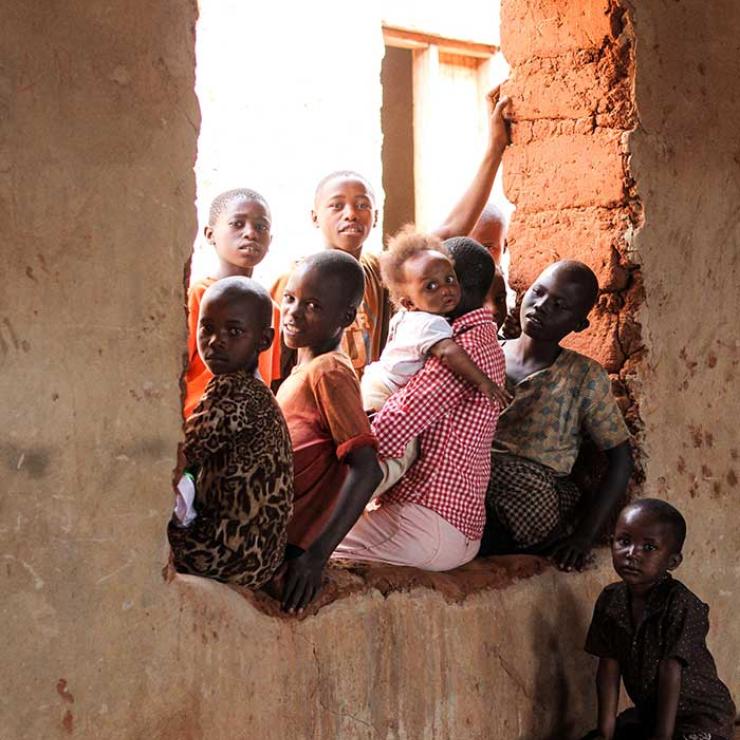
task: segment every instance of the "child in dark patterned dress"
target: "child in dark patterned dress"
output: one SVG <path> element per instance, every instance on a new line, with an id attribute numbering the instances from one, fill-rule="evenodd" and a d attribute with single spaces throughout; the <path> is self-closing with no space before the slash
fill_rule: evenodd
<path id="1" fill-rule="evenodd" d="M 205 290 L 200 307 L 197 338 L 199 355 L 212 375 L 204 394 L 185 424 L 184 458 L 189 470 L 195 471 L 194 513 L 178 491 L 177 507 L 167 530 L 178 571 L 257 589 L 269 580 L 284 557 L 288 519 L 292 512 L 293 488 L 292 451 L 287 427 L 273 395 L 256 375 L 258 355 L 272 345 L 272 302 L 267 291 L 250 278 L 234 276 L 221 279 Z"/>
<path id="2" fill-rule="evenodd" d="M 624 508 L 617 521 L 612 546 L 613 565 L 622 581 L 606 587 L 597 601 L 585 649 L 600 658 L 597 674 L 598 728 L 584 738 L 608 740 L 728 740 L 732 738 L 735 709 L 727 687 L 719 680 L 714 662 L 705 641 L 708 630 L 708 607 L 680 582 L 671 578 L 669 572 L 680 566 L 686 529 L 684 518 L 672 505 L 658 499 L 642 499 Z M 620 676 L 635 707 L 617 716 Z"/>

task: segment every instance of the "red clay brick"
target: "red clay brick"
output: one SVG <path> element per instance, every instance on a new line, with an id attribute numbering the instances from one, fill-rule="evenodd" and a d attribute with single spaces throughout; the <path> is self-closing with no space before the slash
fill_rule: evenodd
<path id="1" fill-rule="evenodd" d="M 508 198 L 517 205 L 521 212 L 593 206 L 613 207 L 625 201 L 625 188 L 621 141 L 622 131 L 603 128 L 590 134 L 554 135 L 531 141 L 522 146 L 518 138 L 507 154 L 504 182 Z"/>
<path id="2" fill-rule="evenodd" d="M 569 0 L 502 0 L 501 7 L 502 50 L 512 67 L 531 57 L 554 57 L 569 51 L 601 47 L 612 34 L 613 10 L 608 0 L 590 0 L 586 2 L 573 2 Z"/>
<path id="3" fill-rule="evenodd" d="M 628 279 L 626 261 L 620 254 L 624 249 L 623 234 L 629 222 L 627 209 L 585 208 L 531 213 L 522 218 L 514 217 L 508 236 L 508 243 L 512 253 L 510 281 L 518 289 L 525 289 L 536 277 L 543 267 L 559 259 L 577 259 L 589 265 L 597 275 L 601 289 L 607 291 L 620 291 L 626 287 Z"/>

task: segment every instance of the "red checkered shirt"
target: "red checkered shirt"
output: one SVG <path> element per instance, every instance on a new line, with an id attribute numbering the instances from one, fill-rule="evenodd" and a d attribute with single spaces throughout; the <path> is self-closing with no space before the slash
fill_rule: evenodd
<path id="1" fill-rule="evenodd" d="M 383 458 L 400 457 L 409 441 L 417 436 L 420 444 L 419 457 L 400 481 L 381 497 L 383 501 L 417 503 L 434 511 L 472 540 L 480 539 L 485 521 L 484 499 L 489 480 L 492 442 L 500 410 L 472 385 L 458 377 L 435 357 L 430 356 L 422 369 L 400 390 L 389 398 L 375 419 L 372 428 L 379 440 L 379 455 Z M 485 309 L 477 309 L 458 318 L 452 324 L 454 338 L 484 373 L 503 386 L 505 362 L 503 353 L 498 344 L 491 312 Z"/>

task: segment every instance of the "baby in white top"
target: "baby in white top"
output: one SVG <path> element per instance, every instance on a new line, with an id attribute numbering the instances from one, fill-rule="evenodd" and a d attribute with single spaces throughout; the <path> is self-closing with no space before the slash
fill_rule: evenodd
<path id="1" fill-rule="evenodd" d="M 389 242 L 389 248 L 381 256 L 381 273 L 394 301 L 400 308 L 390 323 L 388 340 L 379 360 L 366 367 L 362 378 L 361 385 L 364 406 L 367 411 L 378 411 L 388 397 L 406 384 L 414 374 L 420 370 L 428 354 L 434 354 L 455 373 L 475 386 L 493 402 L 505 406 L 510 400 L 508 393 L 482 372 L 468 355 L 452 338 L 452 328 L 446 316 L 456 308 L 461 298 L 461 292 L 452 261 L 443 244 L 437 237 L 416 233 L 407 226 Z"/>

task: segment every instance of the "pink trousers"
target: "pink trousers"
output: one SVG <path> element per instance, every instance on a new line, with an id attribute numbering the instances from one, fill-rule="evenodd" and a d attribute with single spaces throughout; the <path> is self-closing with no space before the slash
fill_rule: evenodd
<path id="1" fill-rule="evenodd" d="M 467 563 L 476 556 L 481 540 L 471 540 L 431 509 L 414 503 L 390 503 L 366 510 L 331 556 L 353 560 L 376 561 L 397 565 L 411 566 L 430 571 L 446 571 Z"/>

